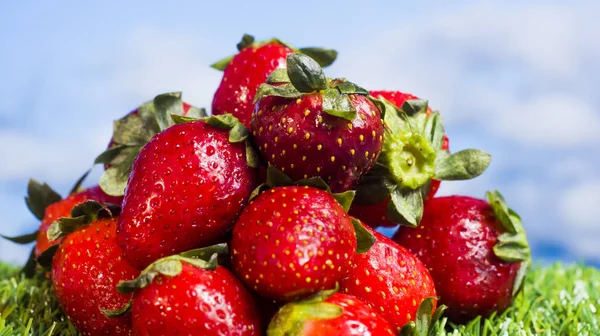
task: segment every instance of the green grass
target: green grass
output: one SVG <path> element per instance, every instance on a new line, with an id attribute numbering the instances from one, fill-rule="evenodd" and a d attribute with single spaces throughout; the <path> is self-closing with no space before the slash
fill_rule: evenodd
<path id="1" fill-rule="evenodd" d="M 440 336 L 478 335 L 482 336 L 559 335 L 600 335 L 600 271 L 596 269 L 577 265 L 565 267 L 559 263 L 546 268 L 535 267 L 527 277 L 525 291 L 518 296 L 512 308 L 501 315 L 482 320 L 476 320 L 465 326 L 454 326 L 444 319 L 438 322 L 435 335 Z M 0 336 L 15 335 L 77 335 L 76 331 L 63 315 L 52 295 L 49 282 L 41 277 L 29 279 L 20 276 L 13 267 L 0 264 Z"/>

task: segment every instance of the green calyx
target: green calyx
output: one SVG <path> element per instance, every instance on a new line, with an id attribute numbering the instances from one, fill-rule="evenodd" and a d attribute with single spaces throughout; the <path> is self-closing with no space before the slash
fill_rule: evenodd
<path id="1" fill-rule="evenodd" d="M 129 114 L 118 120 L 114 121 L 113 128 L 113 138 L 114 144 L 95 159 L 95 164 L 103 164 L 111 166 L 101 176 L 99 184 L 103 191 L 109 195 L 116 196 L 122 196 L 124 192 L 133 163 L 142 148 L 157 134 L 175 124 L 172 115 L 182 116 L 184 112 L 180 92 L 159 94 L 152 101 L 142 104 L 135 113 Z M 187 111 L 186 116 L 192 118 L 206 117 L 206 110 L 192 107 Z"/>
<path id="2" fill-rule="evenodd" d="M 513 296 L 522 288 L 523 281 L 530 263 L 531 257 L 530 249 L 524 229 L 519 215 L 507 206 L 507 203 L 499 191 L 493 192 L 487 192 L 486 196 L 490 205 L 494 212 L 495 216 L 505 230 L 505 232 L 499 235 L 496 244 L 493 248 L 494 254 L 503 261 L 511 263 L 516 263 L 520 262 L 521 266 L 516 278 L 513 288 Z"/>
<path id="3" fill-rule="evenodd" d="M 27 190 L 27 195 L 25 199 L 27 206 L 31 212 L 38 220 L 42 220 L 45 214 L 45 211 L 48 206 L 54 203 L 61 201 L 62 197 L 47 184 L 45 183 L 40 183 L 33 179 L 30 179 L 28 183 Z"/>
<path id="4" fill-rule="evenodd" d="M 180 254 L 162 258 L 154 262 L 144 269 L 136 279 L 130 280 L 123 280 L 118 283 L 116 288 L 119 293 L 124 294 L 130 294 L 149 286 L 157 276 L 161 275 L 169 277 L 174 277 L 180 274 L 183 269 L 183 262 L 206 270 L 215 270 L 218 266 L 218 259 L 221 257 L 226 257 L 228 253 L 227 243 L 225 243 L 215 245 L 184 252 Z M 132 302 L 131 299 L 126 305 L 114 310 L 101 310 L 105 316 L 113 318 L 122 316 L 130 311 Z"/>
<path id="5" fill-rule="evenodd" d="M 266 82 L 260 86 L 254 99 L 254 104 L 262 98 L 266 96 L 274 96 L 288 98 L 299 98 L 307 94 L 320 94 L 323 100 L 322 107 L 324 112 L 331 115 L 349 120 L 354 120 L 357 112 L 348 95 L 368 95 L 368 91 L 360 87 L 355 84 L 342 79 L 328 79 L 325 75 L 320 65 L 312 58 L 304 54 L 294 53 L 287 56 L 287 65 L 286 69 L 277 69 L 270 74 Z"/>
<path id="6" fill-rule="evenodd" d="M 207 124 L 214 127 L 225 130 L 229 130 L 229 142 L 232 143 L 244 142 L 245 146 L 246 161 L 248 166 L 252 168 L 257 168 L 259 165 L 259 158 L 249 138 L 249 131 L 236 117 L 230 114 L 223 114 L 221 115 L 212 116 L 204 118 L 195 118 L 186 116 L 172 115 L 173 121 L 177 124 L 201 120 Z"/>
<path id="7" fill-rule="evenodd" d="M 441 317 L 443 313 L 447 308 L 447 307 L 443 305 L 439 306 L 434 312 L 434 303 L 437 298 L 433 297 L 428 297 L 423 300 L 418 309 L 415 320 L 410 322 L 401 328 L 399 335 L 402 336 L 428 336 L 437 334 L 436 323 Z"/>
<path id="8" fill-rule="evenodd" d="M 120 206 L 112 204 L 102 204 L 92 200 L 87 200 L 73 207 L 71 211 L 71 217 L 60 218 L 50 225 L 47 232 L 48 241 L 54 241 L 84 226 L 88 225 L 97 220 L 107 218 L 112 218 L 118 216 L 121 210 Z"/>
<path id="9" fill-rule="evenodd" d="M 254 199 L 263 192 L 272 188 L 284 186 L 306 186 L 324 190 L 333 196 L 346 212 L 348 212 L 356 194 L 354 190 L 350 190 L 340 193 L 333 193 L 327 183 L 320 177 L 312 177 L 294 182 L 289 176 L 272 165 L 268 163 L 266 182 L 258 186 L 251 194 L 250 200 Z M 362 254 L 367 252 L 376 241 L 375 237 L 366 229 L 360 221 L 351 218 L 357 239 L 356 253 Z"/>
<path id="10" fill-rule="evenodd" d="M 429 193 L 431 179 L 446 180 L 464 180 L 476 177 L 483 173 L 489 165 L 491 159 L 490 155 L 480 150 L 470 149 L 449 155 L 443 148 L 444 128 L 439 111 L 428 113 L 428 102 L 424 100 L 408 100 L 399 108 L 383 98 L 378 99 L 370 98 L 380 109 L 386 125 L 382 150 L 375 167 L 363 180 L 357 191 L 357 201 L 364 203 L 378 203 L 390 197 L 387 210 L 387 218 L 394 222 L 415 228 L 420 222 L 423 211 L 423 201 Z"/>
<path id="11" fill-rule="evenodd" d="M 330 290 L 321 292 L 314 296 L 305 300 L 289 303 L 283 306 L 276 314 L 271 321 L 268 327 L 267 336 L 299 336 L 303 335 L 303 329 L 306 322 L 315 320 L 334 319 L 342 315 L 344 311 L 342 307 L 325 301 L 338 290 Z"/>
<path id="12" fill-rule="evenodd" d="M 313 47 L 301 48 L 297 49 L 281 40 L 274 38 L 273 39 L 256 42 L 254 37 L 248 34 L 244 34 L 240 42 L 236 45 L 238 52 L 250 47 L 259 48 L 268 44 L 279 44 L 293 50 L 293 51 L 307 55 L 314 59 L 320 66 L 325 67 L 331 65 L 336 59 L 338 54 L 336 50 Z M 211 67 L 217 70 L 224 71 L 225 69 L 231 62 L 236 55 L 231 55 L 212 64 Z"/>

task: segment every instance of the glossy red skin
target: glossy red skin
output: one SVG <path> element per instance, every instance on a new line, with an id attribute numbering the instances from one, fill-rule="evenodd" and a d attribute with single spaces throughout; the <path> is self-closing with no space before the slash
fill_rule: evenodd
<path id="1" fill-rule="evenodd" d="M 126 263 L 116 242 L 116 219 L 103 219 L 95 222 L 86 227 L 81 228 L 65 237 L 53 259 L 52 270 L 52 281 L 54 293 L 64 312 L 81 334 L 90 336 L 101 335 L 133 335 L 131 328 L 131 313 L 118 318 L 107 318 L 99 309 L 118 309 L 125 305 L 130 299 L 130 295 L 124 295 L 117 292 L 116 286 L 120 280 L 132 280 L 139 275 L 139 271 Z"/>
<path id="2" fill-rule="evenodd" d="M 395 335 L 392 330 L 389 324 L 384 318 L 377 314 L 365 303 L 359 299 L 353 296 L 341 293 L 335 293 L 324 302 L 335 304 L 343 308 L 343 314 L 337 318 L 331 319 L 318 319 L 305 322 L 302 332 L 303 336 L 341 335 L 348 336 L 374 336 Z"/>
<path id="3" fill-rule="evenodd" d="M 141 270 L 154 261 L 162 257 L 220 242 L 232 226 L 238 214 L 246 204 L 256 182 L 256 170 L 247 166 L 244 143 L 229 143 L 228 138 L 228 130 L 219 129 L 206 124 L 202 120 L 172 126 L 156 136 L 142 149 L 133 166 L 126 191 L 119 223 L 117 240 L 124 252 L 126 260 Z"/>
<path id="4" fill-rule="evenodd" d="M 329 184 L 333 192 L 340 192 L 355 188 L 361 176 L 367 173 L 374 165 L 382 147 L 383 126 L 379 110 L 365 95 L 350 95 L 350 99 L 357 110 L 357 117 L 351 121 L 322 112 L 322 96 L 317 92 L 298 99 L 289 99 L 278 97 L 264 97 L 256 105 L 251 124 L 255 143 L 263 160 L 281 170 L 294 180 L 298 180 L 319 175 Z"/>
<path id="5" fill-rule="evenodd" d="M 360 298 L 388 321 L 394 330 L 398 330 L 407 323 L 415 319 L 418 307 L 425 298 L 436 296 L 436 292 L 433 281 L 428 271 L 418 258 L 406 249 L 381 234 L 372 231 L 376 238 L 376 242 L 367 253 L 356 255 L 350 272 L 340 285 L 340 291 Z"/>
<path id="6" fill-rule="evenodd" d="M 302 298 L 319 291 L 334 288 L 336 283 L 347 273 L 356 248 L 356 238 L 354 229 L 349 217 L 333 197 L 325 191 L 310 187 L 278 187 L 264 192 L 251 202 L 244 210 L 235 225 L 231 244 L 232 266 L 237 275 L 248 286 L 261 295 L 275 300 L 288 301 Z"/>
<path id="7" fill-rule="evenodd" d="M 374 228 L 380 227 L 394 227 L 398 225 L 387 218 L 386 211 L 390 199 L 388 198 L 383 202 L 372 204 L 363 204 L 353 203 L 349 213 L 354 217 L 358 218 L 366 224 Z M 406 100 L 420 99 L 420 98 L 411 94 L 397 91 L 370 91 L 371 95 L 376 98 L 385 98 L 396 106 L 401 107 Z M 432 199 L 438 191 L 441 182 L 440 180 L 432 179 L 428 199 Z M 449 140 L 446 135 L 442 145 L 442 149 L 449 150 Z M 432 109 L 428 107 L 428 112 L 431 113 Z"/>
<path id="8" fill-rule="evenodd" d="M 272 71 L 276 69 L 285 67 L 287 55 L 293 53 L 293 50 L 276 42 L 271 42 L 259 47 L 251 46 L 244 49 L 236 55 L 234 57 L 229 65 L 225 68 L 222 80 L 214 96 L 212 104 L 212 114 L 217 115 L 229 113 L 238 118 L 246 127 L 250 128 L 250 120 L 254 106 L 253 101 L 258 88 L 267 78 Z"/>
<path id="9" fill-rule="evenodd" d="M 187 113 L 191 107 L 192 106 L 184 102 L 182 102 L 183 111 L 182 115 L 186 117 Z M 107 147 L 107 148 L 111 148 L 112 147 L 115 145 L 113 138 L 111 138 L 111 139 Z M 128 113 L 128 115 L 134 114 L 138 114 L 138 109 L 137 109 Z M 109 165 L 105 165 L 105 169 L 106 169 L 111 166 Z"/>
<path id="10" fill-rule="evenodd" d="M 395 235 L 393 239 L 416 254 L 429 269 L 434 280 L 441 303 L 449 306 L 446 315 L 454 321 L 460 323 L 465 322 L 479 315 L 487 316 L 494 311 L 503 311 L 510 305 L 513 299 L 511 292 L 520 263 L 508 263 L 496 257 L 493 251 L 498 235 L 504 232 L 491 207 L 486 201 L 464 196 L 439 197 L 426 202 L 423 218 L 417 229 L 401 228 Z"/>
<path id="11" fill-rule="evenodd" d="M 189 335 L 217 336 L 224 335 L 253 336 L 261 335 L 260 319 L 256 305 L 250 293 L 231 272 L 220 266 L 213 270 L 207 270 L 182 262 L 182 272 L 176 276 L 172 277 L 161 275 L 157 276 L 149 286 L 138 291 L 134 295 L 132 309 L 134 334 L 138 336 Z"/>
<path id="12" fill-rule="evenodd" d="M 66 217 L 70 217 L 72 208 L 77 205 L 86 200 L 94 200 L 103 203 L 110 203 L 120 205 L 123 199 L 122 197 L 110 196 L 104 193 L 99 186 L 94 186 L 81 192 L 70 195 L 66 198 L 47 207 L 45 213 L 38 230 L 38 234 L 35 249 L 35 255 L 37 256 L 51 246 L 60 243 L 61 239 L 54 241 L 49 241 L 47 237 L 47 231 L 50 225 L 59 218 Z"/>

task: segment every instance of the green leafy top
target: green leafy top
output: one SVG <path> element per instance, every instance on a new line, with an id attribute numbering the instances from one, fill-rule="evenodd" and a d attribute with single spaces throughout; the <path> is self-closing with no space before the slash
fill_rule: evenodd
<path id="1" fill-rule="evenodd" d="M 250 200 L 255 198 L 264 191 L 273 188 L 283 186 L 307 186 L 323 190 L 331 194 L 338 202 L 347 213 L 353 201 L 355 194 L 355 190 L 350 190 L 340 193 L 333 193 L 327 183 L 320 177 L 313 177 L 301 180 L 295 182 L 283 172 L 272 165 L 268 163 L 267 171 L 266 182 L 258 186 L 251 194 Z M 352 223 L 355 229 L 357 240 L 356 252 L 359 254 L 365 253 L 369 250 L 376 240 L 372 233 L 365 229 L 362 223 L 352 217 Z"/>
<path id="2" fill-rule="evenodd" d="M 427 100 L 408 100 L 399 108 L 383 98 L 379 99 L 370 98 L 382 111 L 385 124 L 383 148 L 375 167 L 363 180 L 357 191 L 357 201 L 361 203 L 377 203 L 383 201 L 389 196 L 387 215 L 391 221 L 413 227 L 419 224 L 423 211 L 423 199 L 427 197 L 431 179 L 446 180 L 462 180 L 475 178 L 484 172 L 491 160 L 491 155 L 479 150 L 467 149 L 450 155 L 443 149 L 444 129 L 440 114 L 436 111 L 429 113 Z"/>
<path id="3" fill-rule="evenodd" d="M 130 280 L 123 280 L 118 283 L 116 288 L 119 293 L 124 294 L 130 294 L 142 289 L 150 285 L 158 275 L 162 275 L 170 277 L 174 277 L 180 274 L 183 268 L 183 262 L 206 270 L 215 270 L 218 266 L 218 258 L 225 256 L 229 253 L 226 242 L 215 245 L 201 248 L 162 258 L 154 262 L 145 268 L 136 279 Z M 118 317 L 123 315 L 130 311 L 131 307 L 131 299 L 127 304 L 122 307 L 115 310 L 107 310 L 101 309 L 104 315 L 111 317 Z"/>
<path id="4" fill-rule="evenodd" d="M 27 190 L 27 196 L 25 196 L 25 201 L 28 207 L 31 212 L 37 219 L 42 220 L 45 214 L 45 211 L 48 206 L 54 203 L 61 201 L 62 197 L 47 184 L 45 183 L 40 183 L 34 179 L 30 179 L 28 183 Z"/>
<path id="5" fill-rule="evenodd" d="M 141 150 L 152 137 L 174 124 L 172 115 L 180 116 L 184 114 L 180 92 L 159 94 L 151 101 L 143 104 L 138 108 L 137 113 L 131 113 L 118 120 L 114 121 L 113 130 L 113 144 L 95 159 L 95 164 L 104 164 L 109 166 L 101 176 L 99 184 L 103 191 L 109 195 L 122 196 L 134 161 Z M 198 118 L 206 117 L 206 110 L 194 107 L 190 107 L 186 114 L 187 117 Z"/>
<path id="6" fill-rule="evenodd" d="M 266 82 L 260 86 L 254 99 L 254 103 L 266 96 L 277 96 L 287 98 L 299 98 L 306 94 L 311 94 L 318 93 L 322 95 L 323 99 L 322 107 L 324 112 L 334 116 L 353 121 L 357 114 L 356 110 L 348 96 L 352 94 L 363 95 L 369 95 L 368 91 L 354 84 L 343 79 L 328 79 L 325 75 L 320 65 L 312 58 L 305 54 L 295 53 L 287 56 L 287 65 L 286 69 L 277 69 L 270 74 Z"/>
<path id="7" fill-rule="evenodd" d="M 439 306 L 434 312 L 434 301 L 437 299 L 433 297 L 429 297 L 424 299 L 417 310 L 416 319 L 403 326 L 400 332 L 399 336 L 431 336 L 435 335 L 437 321 L 441 319 L 443 312 L 448 308 L 443 305 Z"/>
<path id="8" fill-rule="evenodd" d="M 270 336 L 299 336 L 303 335 L 303 331 L 304 323 L 313 320 L 333 319 L 342 315 L 344 311 L 343 307 L 332 303 L 325 302 L 329 297 L 337 292 L 337 289 L 320 292 L 311 297 L 301 301 L 293 302 L 287 304 L 282 307 L 272 319 L 268 327 L 267 334 Z"/>
<path id="9" fill-rule="evenodd" d="M 507 262 L 514 263 L 520 262 L 521 266 L 513 286 L 513 296 L 522 288 L 523 279 L 531 262 L 531 254 L 530 249 L 520 217 L 518 214 L 508 207 L 504 198 L 498 190 L 493 192 L 487 192 L 486 196 L 494 212 L 495 216 L 506 232 L 499 234 L 497 242 L 493 249 L 495 255 L 502 260 Z"/>
<path id="10" fill-rule="evenodd" d="M 254 37 L 248 34 L 244 34 L 240 42 L 236 46 L 239 52 L 249 47 L 255 48 L 259 48 L 265 45 L 274 43 L 282 45 L 296 52 L 302 53 L 309 56 L 314 59 L 320 66 L 325 67 L 331 65 L 337 57 L 337 50 L 311 47 L 297 49 L 290 45 L 278 39 L 274 38 L 273 39 L 256 42 Z M 212 68 L 222 71 L 229 65 L 235 56 L 236 55 L 231 55 L 216 62 L 211 65 Z"/>

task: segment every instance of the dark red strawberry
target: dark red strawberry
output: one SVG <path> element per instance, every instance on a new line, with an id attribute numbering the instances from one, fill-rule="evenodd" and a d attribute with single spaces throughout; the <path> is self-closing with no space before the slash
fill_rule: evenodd
<path id="1" fill-rule="evenodd" d="M 254 37 L 245 34 L 241 41 L 237 46 L 239 53 L 233 56 L 228 57 L 212 65 L 213 68 L 224 71 L 223 78 L 214 96 L 212 104 L 212 115 L 231 114 L 239 119 L 246 127 L 250 127 L 251 114 L 254 109 L 254 98 L 259 87 L 275 69 L 286 67 L 286 57 L 296 51 L 302 52 L 316 58 L 323 67 L 333 63 L 338 54 L 335 50 L 315 48 L 304 48 L 297 50 L 281 41 L 276 39 L 259 42 L 254 42 Z"/>
<path id="2" fill-rule="evenodd" d="M 463 180 L 473 178 L 483 173 L 490 163 L 490 155 L 480 150 L 468 149 L 450 155 L 445 147 L 445 133 L 439 113 L 430 111 L 425 100 L 406 100 L 399 108 L 387 99 L 379 92 L 373 92 L 380 97 L 377 104 L 384 113 L 385 129 L 383 148 L 374 169 L 364 176 L 358 188 L 355 203 L 350 213 L 373 227 L 398 225 L 417 226 L 422 216 L 423 208 L 423 200 L 429 197 L 431 190 L 430 186 L 433 180 Z M 408 96 L 401 94 L 384 94 L 400 101 Z"/>
<path id="3" fill-rule="evenodd" d="M 418 229 L 403 228 L 398 231 L 393 239 L 413 252 L 420 258 L 430 271 L 440 298 L 440 302 L 448 306 L 448 316 L 454 321 L 460 323 L 465 322 L 480 315 L 487 316 L 494 311 L 501 312 L 509 306 L 517 292 L 521 289 L 523 279 L 529 262 L 530 252 L 520 218 L 515 212 L 509 209 L 501 195 L 497 192 L 488 194 L 489 203 L 483 200 L 462 196 L 435 198 L 426 202 L 425 211 L 421 224 Z"/>
<path id="4" fill-rule="evenodd" d="M 256 97 L 258 99 L 252 118 L 251 126 L 254 139 L 262 159 L 284 172 L 295 181 L 312 177 L 320 177 L 328 183 L 335 193 L 355 188 L 361 177 L 372 168 L 382 148 L 383 126 L 380 111 L 369 98 L 367 91 L 347 81 L 327 79 L 318 64 L 308 56 L 292 53 L 287 60 L 287 70 L 276 70 L 269 79 L 269 84 L 262 85 Z"/>
<path id="5" fill-rule="evenodd" d="M 388 322 L 359 299 L 350 295 L 339 293 L 332 293 L 328 291 L 305 300 L 297 302 L 289 303 L 282 307 L 271 322 L 266 336 L 284 336 L 289 335 L 308 336 L 337 335 L 341 336 L 350 335 L 382 336 L 387 335 L 391 336 L 396 335 L 392 330 Z"/>
<path id="6" fill-rule="evenodd" d="M 181 92 L 160 94 L 151 101 L 147 102 L 114 123 L 113 135 L 106 151 L 99 155 L 95 160 L 95 164 L 104 164 L 105 171 L 100 180 L 100 185 L 103 190 L 110 195 L 123 196 L 133 162 L 141 150 L 152 137 L 173 124 L 171 115 L 184 116 L 195 118 L 206 117 L 206 112 L 202 109 L 194 107 L 181 101 Z"/>
<path id="7" fill-rule="evenodd" d="M 117 219 L 110 216 L 118 214 L 118 208 L 107 208 L 93 201 L 87 201 L 73 208 L 70 218 L 60 218 L 50 227 L 48 234 L 54 237 L 66 234 L 61 244 L 47 250 L 40 256 L 40 264 L 52 263 L 52 282 L 55 295 L 64 312 L 82 335 L 132 335 L 130 313 L 117 319 L 109 319 L 100 310 L 118 308 L 127 303 L 131 297 L 116 292 L 116 286 L 119 281 L 134 279 L 140 272 L 126 263 L 116 242 L 116 229 Z"/>
<path id="8" fill-rule="evenodd" d="M 436 296 L 436 292 L 432 278 L 427 270 L 420 260 L 407 250 L 381 234 L 374 232 L 376 242 L 367 253 L 356 255 L 350 271 L 340 284 L 340 291 L 360 298 L 378 313 L 385 317 L 394 330 L 399 330 L 407 323 L 415 319 L 419 304 L 426 298 Z"/>
<path id="9" fill-rule="evenodd" d="M 336 284 L 347 272 L 355 252 L 357 241 L 353 224 L 340 203 L 328 192 L 312 187 L 294 187 L 277 187 L 263 192 L 246 207 L 236 222 L 231 243 L 233 269 L 246 285 L 262 295 L 276 300 L 289 301 L 308 296 L 321 290 L 334 288 Z"/>
<path id="10" fill-rule="evenodd" d="M 249 166 L 256 166 L 256 162 L 252 162 L 251 147 L 244 143 L 249 131 L 230 114 L 174 125 L 155 136 L 141 151 L 134 163 L 123 202 L 123 210 L 119 222 L 117 239 L 124 252 L 125 257 L 133 266 L 142 269 L 159 258 L 195 248 L 211 245 L 222 240 L 247 202 L 256 182 L 256 169 Z"/>
<path id="11" fill-rule="evenodd" d="M 116 317 L 131 308 L 134 334 L 139 336 L 188 335 L 218 336 L 222 335 L 257 336 L 262 334 L 258 309 L 250 293 L 230 271 L 218 265 L 214 259 L 207 261 L 179 256 L 171 256 L 157 261 L 148 267 L 136 280 L 123 282 L 118 285 L 118 291 L 125 293 L 134 292 L 131 304 L 120 311 L 107 312 Z"/>

